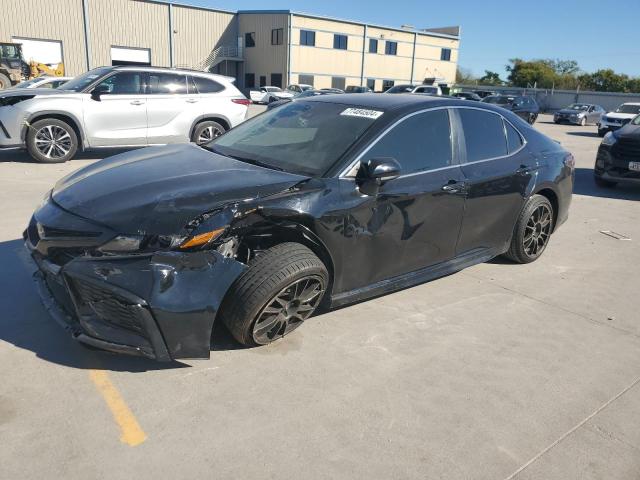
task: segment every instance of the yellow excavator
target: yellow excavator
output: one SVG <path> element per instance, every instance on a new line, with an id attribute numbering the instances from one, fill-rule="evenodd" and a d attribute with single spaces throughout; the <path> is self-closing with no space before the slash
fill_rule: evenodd
<path id="1" fill-rule="evenodd" d="M 31 61 L 29 65 L 30 67 L 30 74 L 29 79 L 34 78 L 40 76 L 46 76 L 59 77 L 64 76 L 65 71 L 64 68 L 64 64 L 60 63 L 55 66 L 55 68 L 53 64 L 47 64 Z"/>
<path id="2" fill-rule="evenodd" d="M 24 59 L 22 52 L 22 46 L 19 44 L 0 42 L 0 90 L 8 88 L 22 81 L 41 76 L 64 76 L 64 66 L 62 62 L 55 66 L 33 61 L 27 63 Z"/>

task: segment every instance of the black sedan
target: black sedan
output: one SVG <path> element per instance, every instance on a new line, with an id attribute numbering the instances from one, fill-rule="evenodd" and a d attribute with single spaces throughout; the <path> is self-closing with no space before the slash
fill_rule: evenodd
<path id="1" fill-rule="evenodd" d="M 511 111 L 526 121 L 530 124 L 534 124 L 539 114 L 540 109 L 536 101 L 532 98 L 527 96 L 511 95 L 493 95 L 482 98 L 482 102 L 497 105 Z"/>
<path id="2" fill-rule="evenodd" d="M 87 166 L 59 181 L 34 214 L 23 237 L 37 265 L 40 290 L 46 304 L 80 342 L 111 351 L 143 355 L 160 360 L 208 357 L 213 322 L 223 322 L 238 341 L 246 345 L 268 344 L 298 328 L 320 306 L 335 307 L 416 285 L 504 254 L 516 263 L 534 262 L 545 251 L 552 233 L 568 218 L 575 165 L 571 154 L 505 109 L 454 99 L 407 95 L 354 95 L 320 96 L 288 103 L 251 119 L 202 147 L 193 144 L 153 147 L 117 155 Z"/>
<path id="3" fill-rule="evenodd" d="M 598 150 L 594 170 L 595 181 L 599 186 L 608 187 L 613 187 L 620 183 L 629 183 L 640 185 L 640 116 L 636 116 L 631 122 L 620 129 L 606 134 Z"/>

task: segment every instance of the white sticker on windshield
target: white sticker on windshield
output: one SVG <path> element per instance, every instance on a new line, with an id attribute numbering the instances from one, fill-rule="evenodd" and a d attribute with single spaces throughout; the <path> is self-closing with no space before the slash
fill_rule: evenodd
<path id="1" fill-rule="evenodd" d="M 351 116 L 369 118 L 374 120 L 380 117 L 384 112 L 379 111 L 357 108 L 347 108 L 339 114 L 345 116 Z"/>

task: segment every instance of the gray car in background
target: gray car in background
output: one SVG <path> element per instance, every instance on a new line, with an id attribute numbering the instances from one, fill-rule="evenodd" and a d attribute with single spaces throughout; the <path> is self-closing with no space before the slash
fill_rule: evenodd
<path id="1" fill-rule="evenodd" d="M 569 123 L 584 126 L 588 124 L 597 124 L 600 122 L 601 118 L 606 112 L 601 106 L 592 104 L 580 103 L 574 103 L 554 113 L 554 121 L 556 124 L 561 123 Z"/>

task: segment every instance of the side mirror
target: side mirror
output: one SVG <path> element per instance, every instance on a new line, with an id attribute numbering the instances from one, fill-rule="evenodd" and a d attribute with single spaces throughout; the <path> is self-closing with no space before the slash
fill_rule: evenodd
<path id="1" fill-rule="evenodd" d="M 377 195 L 379 188 L 385 183 L 399 177 L 401 172 L 401 168 L 399 164 L 394 158 L 388 157 L 373 158 L 362 163 L 356 176 L 356 182 L 361 193 L 369 196 L 373 196 Z"/>
<path id="2" fill-rule="evenodd" d="M 110 89 L 108 85 L 98 85 L 98 86 L 94 88 L 91 92 L 91 98 L 96 101 L 101 101 L 101 95 L 107 94 L 110 93 Z"/>

